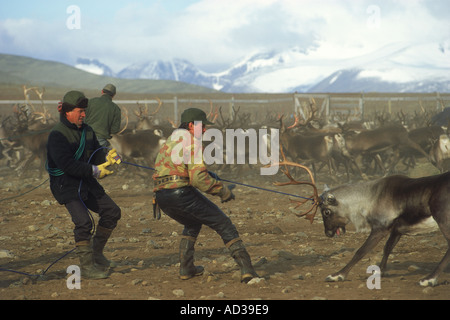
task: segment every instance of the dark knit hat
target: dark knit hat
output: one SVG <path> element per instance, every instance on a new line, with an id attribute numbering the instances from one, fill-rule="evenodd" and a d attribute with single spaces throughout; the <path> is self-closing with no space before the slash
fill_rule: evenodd
<path id="1" fill-rule="evenodd" d="M 70 91 L 65 94 L 65 95 L 62 101 L 62 105 L 57 109 L 62 113 L 64 113 L 69 112 L 76 108 L 87 108 L 88 104 L 88 100 L 82 92 L 78 91 Z"/>
<path id="2" fill-rule="evenodd" d="M 187 123 L 196 121 L 200 121 L 203 123 L 201 124 L 210 125 L 215 124 L 207 120 L 207 117 L 205 112 L 197 108 L 189 108 L 184 111 L 181 116 L 181 123 Z"/>

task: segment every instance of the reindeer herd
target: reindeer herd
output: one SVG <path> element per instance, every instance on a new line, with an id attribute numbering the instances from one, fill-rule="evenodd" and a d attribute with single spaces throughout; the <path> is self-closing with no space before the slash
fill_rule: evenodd
<path id="1" fill-rule="evenodd" d="M 427 112 L 422 108 L 422 112 L 409 115 L 402 112 L 395 116 L 385 113 L 375 113 L 363 121 L 340 117 L 326 117 L 318 112 L 315 102 L 312 98 L 308 104 L 304 104 L 301 112 L 283 115 L 274 110 L 264 115 L 248 112 L 241 112 L 241 108 L 233 109 L 232 115 L 225 117 L 220 106 L 214 109 L 211 101 L 208 116 L 211 121 L 215 123 L 214 127 L 225 132 L 226 129 L 249 129 L 270 128 L 279 129 L 280 143 L 288 159 L 311 167 L 315 177 L 326 168 L 326 174 L 338 183 L 361 179 L 367 180 L 371 177 L 384 176 L 401 171 L 405 172 L 415 167 L 419 158 L 429 162 L 442 172 L 447 171 L 450 166 L 450 143 L 448 127 L 434 126 L 431 120 L 435 113 Z M 0 161 L 16 171 L 19 175 L 30 170 L 30 166 L 36 158 L 40 161 L 39 167 L 41 176 L 45 173 L 46 141 L 50 130 L 57 120 L 53 118 L 44 104 L 43 96 L 46 90 L 35 87 L 29 88 L 23 86 L 26 104 L 13 106 L 12 115 L 4 116 L 0 124 Z M 148 106 L 138 105 L 138 110 L 134 111 L 135 119 L 131 119 L 127 109 L 122 106 L 124 126 L 120 133 L 113 136 L 110 140 L 111 145 L 128 161 L 152 166 L 160 147 L 178 124 L 168 118 L 164 119 L 158 115 L 164 104 L 158 99 L 159 104 L 151 113 Z M 29 99 L 29 93 L 35 93 L 41 102 L 41 107 L 34 106 Z M 237 166 L 221 166 L 219 170 L 236 170 Z"/>

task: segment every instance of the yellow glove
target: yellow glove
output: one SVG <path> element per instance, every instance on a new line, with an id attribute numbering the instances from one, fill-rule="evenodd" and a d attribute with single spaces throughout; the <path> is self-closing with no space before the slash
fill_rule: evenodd
<path id="1" fill-rule="evenodd" d="M 114 171 L 107 170 L 106 167 L 107 167 L 111 164 L 108 162 L 106 162 L 102 164 L 97 166 L 94 165 L 93 168 L 93 176 L 98 179 L 101 179 L 108 175 L 112 174 L 113 172 Z"/>
<path id="2" fill-rule="evenodd" d="M 111 149 L 108 153 L 106 157 L 107 163 L 108 161 L 111 165 L 116 163 L 119 164 L 123 161 L 122 160 L 120 156 L 117 153 L 116 149 Z"/>

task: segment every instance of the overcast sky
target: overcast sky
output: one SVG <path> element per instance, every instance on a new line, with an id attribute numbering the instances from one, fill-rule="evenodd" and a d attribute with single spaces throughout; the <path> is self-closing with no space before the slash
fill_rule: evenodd
<path id="1" fill-rule="evenodd" d="M 450 0 L 346 0 L 161 0 L 143 1 L 93 0 L 50 0 L 44 1 L 14 0 L 0 2 L 0 53 L 23 55 L 35 58 L 58 61 L 73 65 L 79 57 L 97 59 L 111 67 L 116 72 L 131 64 L 159 59 L 179 58 L 188 60 L 206 71 L 221 71 L 212 68 L 225 67 L 257 51 L 275 51 L 295 47 L 304 50 L 310 50 L 327 59 L 334 57 L 349 58 L 374 51 L 389 44 L 397 42 L 426 43 L 443 43 L 450 47 Z"/>

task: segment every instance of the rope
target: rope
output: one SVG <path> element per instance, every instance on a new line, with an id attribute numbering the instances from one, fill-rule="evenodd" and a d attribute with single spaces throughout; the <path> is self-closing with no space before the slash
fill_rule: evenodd
<path id="1" fill-rule="evenodd" d="M 18 195 L 14 196 L 8 198 L 0 199 L 0 202 L 17 198 L 27 194 L 42 186 L 42 185 L 48 181 L 49 181 L 49 178 L 47 179 L 43 182 L 37 186 L 31 189 L 30 190 Z"/>
<path id="2" fill-rule="evenodd" d="M 269 192 L 275 193 L 283 195 L 290 196 L 297 198 L 314 201 L 314 199 L 312 198 L 308 198 L 284 192 L 274 190 L 260 187 L 248 184 L 241 183 L 221 178 L 216 175 L 216 180 L 227 182 L 233 184 L 240 185 L 246 187 L 252 188 L 264 191 Z M 128 162 L 122 160 L 122 163 L 150 170 L 155 171 L 156 171 L 156 169 L 149 167 L 139 165 Z"/>
<path id="3" fill-rule="evenodd" d="M 31 277 L 40 277 L 44 276 L 51 267 L 59 261 L 61 260 L 69 254 L 73 252 L 76 248 L 73 248 L 62 256 L 50 264 L 42 273 L 38 274 L 31 274 L 23 272 L 12 270 L 10 269 L 0 268 L 0 271 L 12 272 L 15 273 L 20 274 Z"/>
<path id="4" fill-rule="evenodd" d="M 283 195 L 290 196 L 307 200 L 315 201 L 313 200 L 315 199 L 311 198 L 303 197 L 301 196 L 283 192 L 265 188 L 260 187 L 242 183 L 237 182 L 220 178 L 219 179 L 220 181 L 224 181 L 230 183 L 239 185 L 251 188 L 258 189 L 264 191 L 275 193 Z"/>

